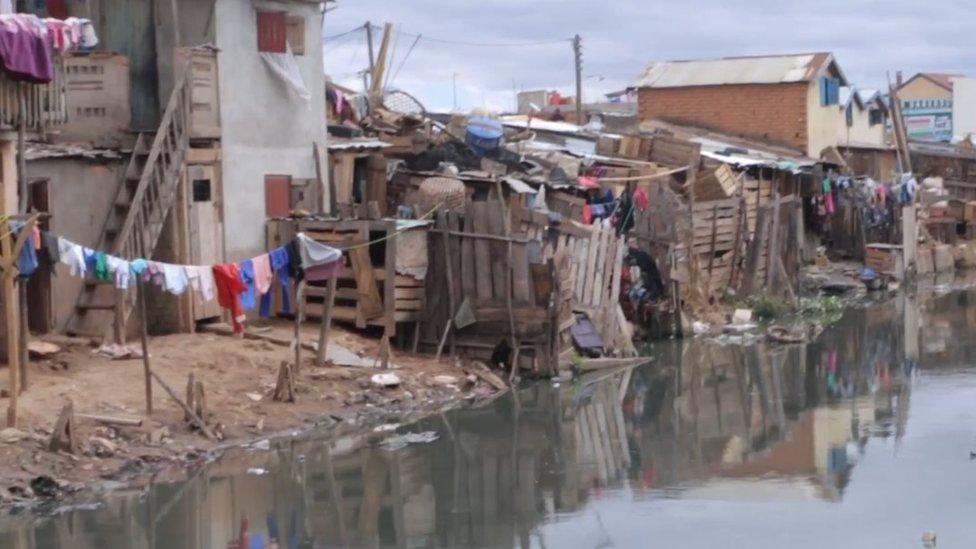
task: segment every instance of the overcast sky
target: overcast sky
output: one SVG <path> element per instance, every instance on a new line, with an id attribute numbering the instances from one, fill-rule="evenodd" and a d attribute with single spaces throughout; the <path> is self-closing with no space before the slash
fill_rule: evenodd
<path id="1" fill-rule="evenodd" d="M 417 96 L 429 110 L 450 110 L 454 104 L 452 81 L 456 74 L 458 108 L 464 111 L 477 107 L 512 109 L 515 90 L 548 88 L 574 94 L 573 57 L 569 38 L 578 33 L 583 39 L 584 99 L 588 101 L 630 84 L 650 61 L 778 53 L 832 51 L 850 80 L 859 87 L 884 86 L 886 71 L 903 70 L 906 78 L 918 71 L 976 73 L 976 41 L 974 37 L 974 0 L 942 0 L 923 2 L 916 0 L 738 0 L 336 0 L 325 18 L 325 72 L 338 82 L 361 90 L 363 81 L 356 73 L 368 65 L 364 32 L 354 32 L 330 39 L 370 20 L 373 24 L 394 23 L 396 31 L 390 85 Z M 502 47 L 474 46 L 447 42 L 506 44 Z M 423 36 L 407 57 L 417 33 Z M 380 32 L 375 33 L 377 51 Z"/>

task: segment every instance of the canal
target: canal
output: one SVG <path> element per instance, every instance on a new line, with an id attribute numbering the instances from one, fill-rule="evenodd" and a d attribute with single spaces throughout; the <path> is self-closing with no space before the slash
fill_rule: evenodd
<path id="1" fill-rule="evenodd" d="M 12 512 L 0 517 L 0 547 L 31 549 L 46 547 L 98 548 L 411 547 L 922 547 L 923 532 L 934 532 L 941 547 L 973 546 L 976 502 L 976 370 L 976 290 L 931 288 L 910 296 L 895 295 L 855 307 L 813 341 L 798 346 L 735 345 L 721 339 L 658 343 L 650 349 L 656 363 L 636 370 L 593 373 L 580 383 L 538 383 L 486 405 L 428 417 L 414 424 L 382 427 L 367 435 L 330 440 L 323 435 L 271 442 L 270 449 L 236 449 L 208 466 L 188 473 L 184 482 L 116 492 L 51 516 Z"/>

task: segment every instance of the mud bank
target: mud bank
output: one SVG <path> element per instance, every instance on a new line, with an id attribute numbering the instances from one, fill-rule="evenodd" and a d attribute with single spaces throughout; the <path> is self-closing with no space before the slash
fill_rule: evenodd
<path id="1" fill-rule="evenodd" d="M 57 337 L 44 340 L 61 348 L 53 355 L 32 359 L 29 370 L 30 390 L 20 398 L 21 418 L 17 428 L 0 430 L 0 506 L 56 506 L 87 493 L 182 478 L 187 470 L 213 460 L 225 450 L 247 444 L 262 446 L 271 438 L 296 436 L 312 429 L 334 431 L 335 436 L 369 430 L 382 423 L 412 421 L 424 415 L 495 396 L 499 390 L 471 373 L 470 366 L 436 361 L 431 357 L 396 354 L 388 371 L 376 368 L 377 341 L 337 329 L 333 343 L 353 366 L 314 366 L 309 356 L 295 382 L 296 402 L 276 402 L 272 398 L 280 362 L 293 355 L 289 348 L 264 340 L 239 339 L 210 333 L 182 334 L 153 338 L 149 346 L 153 370 L 181 393 L 191 373 L 205 388 L 207 423 L 218 439 L 208 439 L 185 420 L 183 411 L 157 384 L 154 388 L 154 414 L 146 417 L 142 360 L 113 360 L 99 354 L 87 340 Z M 69 400 L 75 407 L 74 437 L 78 448 L 73 452 L 51 451 L 48 444 L 60 411 Z M 291 326 L 282 322 L 266 327 L 260 335 L 271 340 L 288 341 Z M 96 416 L 142 421 L 140 425 L 108 425 L 90 418 Z M 389 386 L 374 382 L 374 374 L 391 372 L 398 382 Z M 314 330 L 309 330 L 302 341 L 315 339 Z"/>

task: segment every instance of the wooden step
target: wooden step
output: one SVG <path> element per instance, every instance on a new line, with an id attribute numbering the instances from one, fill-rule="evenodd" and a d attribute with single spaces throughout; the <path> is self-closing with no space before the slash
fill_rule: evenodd
<path id="1" fill-rule="evenodd" d="M 91 304 L 93 303 L 84 304 L 78 303 L 80 304 L 76 304 L 76 309 L 82 313 L 93 310 L 105 310 L 110 311 L 116 308 L 116 304 Z"/>

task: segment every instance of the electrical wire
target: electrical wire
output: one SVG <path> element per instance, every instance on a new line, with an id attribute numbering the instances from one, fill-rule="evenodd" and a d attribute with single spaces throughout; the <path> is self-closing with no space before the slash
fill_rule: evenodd
<path id="1" fill-rule="evenodd" d="M 424 41 L 463 46 L 478 47 L 516 47 L 545 45 L 560 44 L 568 42 L 572 43 L 572 38 L 555 39 L 540 41 L 535 41 L 516 43 L 486 43 L 462 41 L 438 38 L 420 34 L 397 31 L 406 36 L 419 37 Z M 373 25 L 377 29 L 382 29 L 382 27 Z"/>
<path id="2" fill-rule="evenodd" d="M 344 32 L 333 35 L 323 37 L 322 40 L 325 41 L 333 40 L 339 38 L 361 31 L 365 31 L 366 27 L 361 25 L 354 28 Z"/>
<path id="3" fill-rule="evenodd" d="M 402 69 L 410 55 L 420 40 L 422 35 L 418 35 L 406 53 L 404 57 L 401 61 L 398 67 L 388 82 L 390 83 L 394 82 L 401 69 Z"/>

